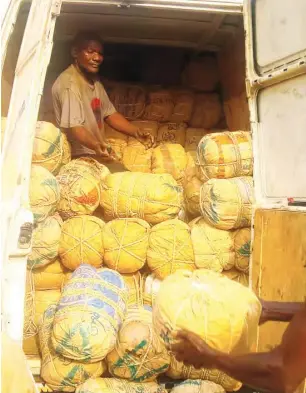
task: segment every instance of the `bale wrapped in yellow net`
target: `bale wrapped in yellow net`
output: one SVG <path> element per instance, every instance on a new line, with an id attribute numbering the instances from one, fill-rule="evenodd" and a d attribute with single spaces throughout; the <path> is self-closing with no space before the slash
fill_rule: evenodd
<path id="1" fill-rule="evenodd" d="M 103 232 L 104 263 L 110 268 L 121 273 L 133 273 L 141 269 L 145 265 L 146 260 L 148 245 L 150 225 L 144 220 L 133 218 L 129 218 L 125 219 L 116 219 L 109 222 L 105 225 Z"/>
<path id="2" fill-rule="evenodd" d="M 149 274 L 144 276 L 143 293 L 143 301 L 145 305 L 148 305 L 153 308 L 154 303 L 158 292 L 162 281 L 159 279 L 153 274 Z"/>
<path id="3" fill-rule="evenodd" d="M 183 269 L 192 271 L 196 269 L 194 255 L 189 226 L 185 223 L 177 219 L 172 219 L 156 225 L 151 230 L 149 240 L 149 245 L 147 257 L 147 262 L 150 269 L 158 279 L 162 279 L 172 274 L 178 270 Z"/>
<path id="4" fill-rule="evenodd" d="M 251 228 L 242 228 L 237 230 L 232 233 L 234 243 L 235 257 L 235 268 L 240 271 L 245 273 L 249 273 L 249 264 L 251 252 Z"/>
<path id="5" fill-rule="evenodd" d="M 175 386 L 171 391 L 171 393 L 225 393 L 225 389 L 222 386 L 210 381 L 202 380 L 196 380 L 188 379 Z"/>
<path id="6" fill-rule="evenodd" d="M 32 165 L 30 181 L 29 197 L 30 201 L 31 210 L 33 213 L 35 222 L 40 222 L 46 219 L 50 215 L 54 213 L 58 204 L 60 195 L 59 190 L 59 186 L 56 179 L 53 174 L 43 167 L 36 165 Z"/>
<path id="7" fill-rule="evenodd" d="M 195 96 L 193 92 L 188 90 L 173 90 L 172 95 L 174 103 L 174 107 L 173 112 L 170 118 L 170 121 L 176 123 L 182 123 L 180 122 L 188 123 L 190 120 L 193 109 L 194 102 L 195 98 Z"/>
<path id="8" fill-rule="evenodd" d="M 82 216 L 73 217 L 64 222 L 59 244 L 59 255 L 64 266 L 73 271 L 83 263 L 89 264 L 95 267 L 102 267 L 104 251 L 102 234 L 105 223 L 98 217 L 84 215 Z"/>
<path id="9" fill-rule="evenodd" d="M 183 182 L 184 203 L 187 211 L 192 217 L 196 217 L 201 215 L 200 199 L 201 187 L 203 183 L 197 178 L 195 168 L 187 168 L 185 172 L 185 176 Z"/>
<path id="10" fill-rule="evenodd" d="M 64 267 L 59 259 L 57 259 L 46 266 L 33 270 L 32 275 L 33 273 L 34 286 L 35 290 L 52 290 L 54 289 L 61 290 L 63 286 L 67 279 L 67 273 L 70 271 Z"/>
<path id="11" fill-rule="evenodd" d="M 202 214 L 206 221 L 217 228 L 227 230 L 251 226 L 252 205 L 254 200 L 253 178 L 248 176 L 229 179 L 211 179 L 204 184 L 201 188 L 200 203 Z"/>
<path id="12" fill-rule="evenodd" d="M 239 269 L 233 268 L 227 271 L 223 271 L 222 274 L 226 277 L 247 287 L 249 287 L 249 274 L 238 270 Z"/>
<path id="13" fill-rule="evenodd" d="M 61 140 L 63 153 L 62 158 L 62 162 L 61 166 L 63 166 L 67 164 L 71 161 L 71 147 L 66 135 L 63 131 L 61 134 Z"/>
<path id="14" fill-rule="evenodd" d="M 76 393 L 141 393 L 167 393 L 166 389 L 164 389 L 155 382 L 137 383 L 115 378 L 98 378 L 96 379 L 90 379 L 76 389 Z"/>
<path id="15" fill-rule="evenodd" d="M 139 271 L 135 273 L 123 274 L 122 273 L 122 278 L 123 278 L 127 288 L 128 292 L 128 298 L 127 302 L 128 308 L 137 306 L 141 306 L 144 304 L 143 295 L 143 279 L 142 275 Z"/>
<path id="16" fill-rule="evenodd" d="M 165 343 L 171 343 L 173 339 L 172 332 L 183 329 L 188 330 L 198 335 L 212 347 L 223 352 L 239 354 L 251 351 L 256 340 L 256 332 L 261 312 L 261 303 L 251 290 L 225 277 L 221 274 L 205 269 L 201 269 L 193 272 L 185 271 L 178 271 L 165 279 L 162 283 L 155 302 L 153 317 L 153 322 L 156 330 Z M 171 358 L 171 363 L 167 374 L 176 379 L 207 379 L 219 384 L 229 391 L 238 389 L 242 384 L 228 379 L 229 377 L 217 370 L 196 370 L 191 367 L 187 367 Z"/>
<path id="17" fill-rule="evenodd" d="M 170 357 L 165 345 L 154 331 L 152 321 L 152 309 L 147 306 L 145 307 L 138 307 L 129 309 L 124 322 L 119 332 L 114 350 L 108 354 L 106 360 L 110 374 L 115 377 L 123 378 L 133 382 L 146 382 L 155 380 L 158 375 L 164 373 L 169 366 L 170 361 Z"/>
<path id="18" fill-rule="evenodd" d="M 48 307 L 44 314 L 42 323 L 39 330 L 39 339 L 42 356 L 41 371 L 41 376 L 51 389 L 58 391 L 69 392 L 74 392 L 77 387 L 91 377 L 95 378 L 101 376 L 105 370 L 105 364 L 101 361 L 90 363 L 83 363 L 81 362 L 68 360 L 55 351 L 51 341 L 56 306 L 52 306 Z"/>
<path id="19" fill-rule="evenodd" d="M 148 149 L 140 142 L 134 138 L 129 138 L 128 145 L 124 148 L 122 162 L 126 169 L 132 172 L 136 172 L 151 173 L 151 161 L 153 149 Z"/>
<path id="20" fill-rule="evenodd" d="M 92 214 L 97 207 L 99 206 L 101 194 L 101 183 L 105 177 L 109 174 L 109 169 L 92 158 L 78 158 L 80 159 L 73 160 L 62 168 L 57 178 L 60 188 L 60 199 L 57 208 L 63 219 L 67 219 L 71 217 L 86 214 Z"/>
<path id="21" fill-rule="evenodd" d="M 187 162 L 186 169 L 193 168 L 197 167 L 196 166 L 196 151 L 188 151 L 186 152 Z"/>
<path id="22" fill-rule="evenodd" d="M 172 175 L 175 180 L 180 184 L 183 180 L 187 163 L 187 158 L 186 153 L 183 147 L 179 144 L 168 144 L 163 144 L 154 149 L 152 155 L 152 173 L 156 174 L 160 174 L 167 173 Z"/>
<path id="23" fill-rule="evenodd" d="M 222 108 L 220 98 L 217 93 L 212 93 L 208 94 L 197 94 L 196 97 L 190 122 L 189 123 L 192 128 L 199 128 L 210 129 L 216 127 L 220 120 L 222 115 Z"/>
<path id="24" fill-rule="evenodd" d="M 110 126 L 105 123 L 105 136 L 108 143 L 109 143 L 119 159 L 122 160 L 124 148 L 127 146 L 128 136 L 114 129 Z"/>
<path id="25" fill-rule="evenodd" d="M 157 142 L 161 144 L 167 143 L 178 144 L 179 144 L 184 147 L 186 138 L 186 131 L 187 127 L 185 123 L 166 123 L 160 125 L 158 131 L 157 138 Z"/>
<path id="26" fill-rule="evenodd" d="M 195 264 L 197 268 L 203 268 L 215 271 L 216 272 L 220 272 L 231 269 L 234 265 L 235 258 L 234 247 L 234 243 L 231 234 L 231 232 L 218 229 L 213 227 L 205 221 L 201 216 L 192 221 L 189 225 L 191 229 L 191 236 L 195 257 Z"/>
<path id="27" fill-rule="evenodd" d="M 144 118 L 145 120 L 161 122 L 165 122 L 169 121 L 173 112 L 174 107 L 173 98 L 170 91 L 164 90 L 157 90 L 149 93 L 149 104 L 145 107 Z"/>
<path id="28" fill-rule="evenodd" d="M 242 176 L 251 176 L 253 172 L 253 165 L 252 142 L 251 135 L 249 132 L 241 131 L 236 131 L 234 132 L 221 132 L 209 134 L 204 136 L 199 143 L 197 150 L 197 160 L 202 180 L 206 181 L 212 178 L 230 178 Z"/>
<path id="29" fill-rule="evenodd" d="M 182 198 L 182 193 L 181 189 L 171 175 L 167 174 L 162 175 L 126 172 L 112 174 L 106 177 L 102 185 L 101 205 L 104 210 L 104 215 L 107 221 L 116 218 L 141 218 L 151 224 L 158 223 L 176 217 L 181 208 Z"/>
<path id="30" fill-rule="evenodd" d="M 33 232 L 32 245 L 32 250 L 28 257 L 27 264 L 28 268 L 33 269 L 40 268 L 47 265 L 51 263 L 56 259 L 58 255 L 59 243 L 61 235 L 61 229 L 63 222 L 58 213 L 53 216 L 47 217 L 43 222 L 39 223 Z"/>
<path id="31" fill-rule="evenodd" d="M 38 121 L 36 124 L 35 134 L 33 146 L 32 163 L 39 165 L 45 168 L 52 173 L 56 175 L 58 172 L 62 164 L 63 152 L 63 147 L 62 142 L 61 131 L 57 128 L 51 123 L 42 121 Z"/>
<path id="32" fill-rule="evenodd" d="M 55 314 L 52 337 L 52 343 L 57 353 L 69 359 L 85 362 L 92 363 L 102 360 L 115 346 L 117 334 L 125 316 L 127 305 L 127 299 L 128 295 L 126 286 L 123 279 L 120 274 L 109 269 L 101 269 L 97 271 L 95 268 L 89 265 L 83 264 L 74 272 L 68 282 L 63 289 L 61 298 Z"/>

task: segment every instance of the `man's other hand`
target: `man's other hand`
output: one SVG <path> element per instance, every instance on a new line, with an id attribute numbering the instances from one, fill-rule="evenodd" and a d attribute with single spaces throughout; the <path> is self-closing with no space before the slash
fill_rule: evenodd
<path id="1" fill-rule="evenodd" d="M 155 140 L 153 136 L 148 132 L 143 130 L 140 130 L 138 129 L 135 136 L 138 141 L 142 143 L 145 147 L 147 149 L 154 147 L 155 147 Z"/>

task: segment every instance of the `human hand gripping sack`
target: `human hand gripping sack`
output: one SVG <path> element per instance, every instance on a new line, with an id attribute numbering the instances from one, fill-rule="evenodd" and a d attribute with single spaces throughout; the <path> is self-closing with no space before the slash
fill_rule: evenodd
<path id="1" fill-rule="evenodd" d="M 143 130 L 137 129 L 136 134 L 135 132 L 135 137 L 138 141 L 144 145 L 146 149 L 148 149 L 154 147 L 155 147 L 156 143 L 155 142 L 155 138 L 148 132 Z"/>

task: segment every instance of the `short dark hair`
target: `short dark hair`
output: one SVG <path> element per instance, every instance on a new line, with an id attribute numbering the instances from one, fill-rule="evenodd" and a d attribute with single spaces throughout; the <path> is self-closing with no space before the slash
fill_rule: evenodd
<path id="1" fill-rule="evenodd" d="M 77 33 L 72 42 L 72 43 L 71 47 L 74 48 L 81 49 L 84 44 L 90 41 L 95 41 L 99 42 L 102 46 L 104 45 L 103 41 L 98 33 L 94 31 L 81 31 Z"/>

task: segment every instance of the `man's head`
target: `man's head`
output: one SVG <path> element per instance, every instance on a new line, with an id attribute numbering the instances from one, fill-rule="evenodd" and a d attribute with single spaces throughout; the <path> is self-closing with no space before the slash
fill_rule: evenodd
<path id="1" fill-rule="evenodd" d="M 97 33 L 88 31 L 84 31 L 77 34 L 73 41 L 72 46 L 71 53 L 73 58 L 75 62 L 81 70 L 87 72 L 85 73 L 94 74 L 98 73 L 100 65 L 103 61 L 103 44 L 101 39 Z"/>

